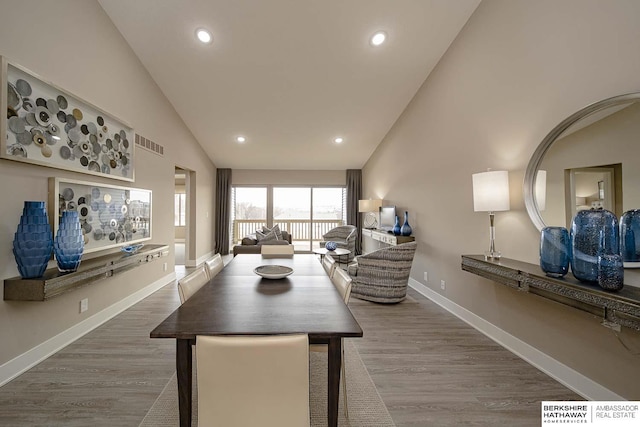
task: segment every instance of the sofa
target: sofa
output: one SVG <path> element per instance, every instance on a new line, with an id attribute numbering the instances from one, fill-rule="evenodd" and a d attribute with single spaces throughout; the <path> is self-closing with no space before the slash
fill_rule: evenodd
<path id="1" fill-rule="evenodd" d="M 356 250 L 357 228 L 352 225 L 346 225 L 333 228 L 323 235 L 323 241 L 319 242 L 321 247 L 325 247 L 327 241 L 331 241 L 335 242 L 338 248 L 346 249 L 351 251 L 350 254 L 339 257 L 341 262 L 349 262 L 353 260 Z"/>
<path id="2" fill-rule="evenodd" d="M 417 246 L 415 241 L 394 246 L 386 247 L 364 255 L 357 256 L 354 263 L 348 266 L 347 271 L 352 278 L 352 287 L 351 296 L 360 299 L 381 303 L 397 303 L 405 299 L 412 263 Z"/>
<path id="3" fill-rule="evenodd" d="M 240 245 L 235 245 L 233 248 L 233 255 L 235 256 L 239 254 L 261 254 L 261 246 L 269 244 L 272 245 L 284 245 L 292 243 L 292 238 L 291 234 L 286 231 L 282 231 L 282 239 L 276 240 L 270 240 L 262 242 L 259 242 L 256 234 L 246 235 L 242 240 Z"/>

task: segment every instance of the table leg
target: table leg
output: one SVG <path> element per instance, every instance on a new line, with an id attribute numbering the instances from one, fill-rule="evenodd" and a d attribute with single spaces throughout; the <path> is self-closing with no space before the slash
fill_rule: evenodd
<path id="1" fill-rule="evenodd" d="M 177 339 L 176 360 L 177 381 L 178 389 L 179 409 L 180 427 L 191 427 L 192 417 L 192 341 L 187 339 Z"/>
<path id="2" fill-rule="evenodd" d="M 340 337 L 330 338 L 328 348 L 328 409 L 327 407 L 328 423 L 328 427 L 338 427 L 339 396 L 340 390 L 340 376 L 342 361 L 342 341 Z"/>

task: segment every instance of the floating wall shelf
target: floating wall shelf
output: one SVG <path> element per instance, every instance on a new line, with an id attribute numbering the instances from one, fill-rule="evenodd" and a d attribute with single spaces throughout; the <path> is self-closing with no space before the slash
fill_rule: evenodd
<path id="1" fill-rule="evenodd" d="M 640 288 L 633 286 L 625 286 L 622 290 L 615 292 L 606 291 L 596 285 L 592 285 L 580 282 L 570 274 L 562 278 L 552 278 L 545 275 L 538 265 L 523 262 L 504 258 L 497 260 L 485 260 L 483 255 L 462 255 L 462 270 L 478 275 L 521 291 L 532 293 L 599 316 L 603 321 L 603 325 L 617 329 L 622 325 L 640 331 Z M 625 274 L 625 283 L 640 283 L 640 271 L 626 269 Z"/>
<path id="2" fill-rule="evenodd" d="M 115 275 L 168 255 L 170 246 L 148 244 L 135 253 L 130 255 L 122 252 L 118 252 L 82 261 L 77 271 L 70 273 L 61 273 L 55 268 L 48 269 L 41 278 L 27 279 L 16 277 L 4 280 L 4 300 L 23 301 L 45 301 L 64 293 Z"/>

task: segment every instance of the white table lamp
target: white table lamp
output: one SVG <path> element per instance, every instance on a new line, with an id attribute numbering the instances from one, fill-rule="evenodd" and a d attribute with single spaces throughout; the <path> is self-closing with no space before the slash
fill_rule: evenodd
<path id="1" fill-rule="evenodd" d="M 377 215 L 381 206 L 382 208 L 382 199 L 369 199 L 367 200 L 359 200 L 358 212 L 365 213 L 364 224 L 363 223 L 364 228 L 374 229 L 378 227 L 378 222 Z"/>
<path id="2" fill-rule="evenodd" d="M 494 213 L 498 211 L 506 211 L 510 209 L 509 190 L 508 171 L 489 171 L 487 172 L 477 173 L 472 175 L 473 185 L 473 191 L 474 211 L 479 212 L 488 212 L 490 220 L 490 246 L 489 251 L 485 252 L 485 258 L 490 259 L 500 259 L 501 253 L 495 249 L 495 236 Z"/>

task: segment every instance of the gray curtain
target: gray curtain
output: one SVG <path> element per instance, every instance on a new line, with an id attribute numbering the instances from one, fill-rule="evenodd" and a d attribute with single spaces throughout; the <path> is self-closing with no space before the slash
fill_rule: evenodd
<path id="1" fill-rule="evenodd" d="M 362 171 L 359 169 L 350 169 L 346 171 L 347 206 L 347 224 L 357 226 L 358 235 L 356 241 L 356 256 L 362 253 L 361 245 L 362 233 L 362 226 L 360 213 L 358 211 L 358 205 L 359 201 L 362 197 Z"/>
<path id="2" fill-rule="evenodd" d="M 215 225 L 216 235 L 215 239 L 216 247 L 216 252 L 225 255 L 229 253 L 229 227 L 231 208 L 231 184 L 232 170 L 227 168 L 223 169 L 217 169 L 216 184 L 216 207 Z"/>

